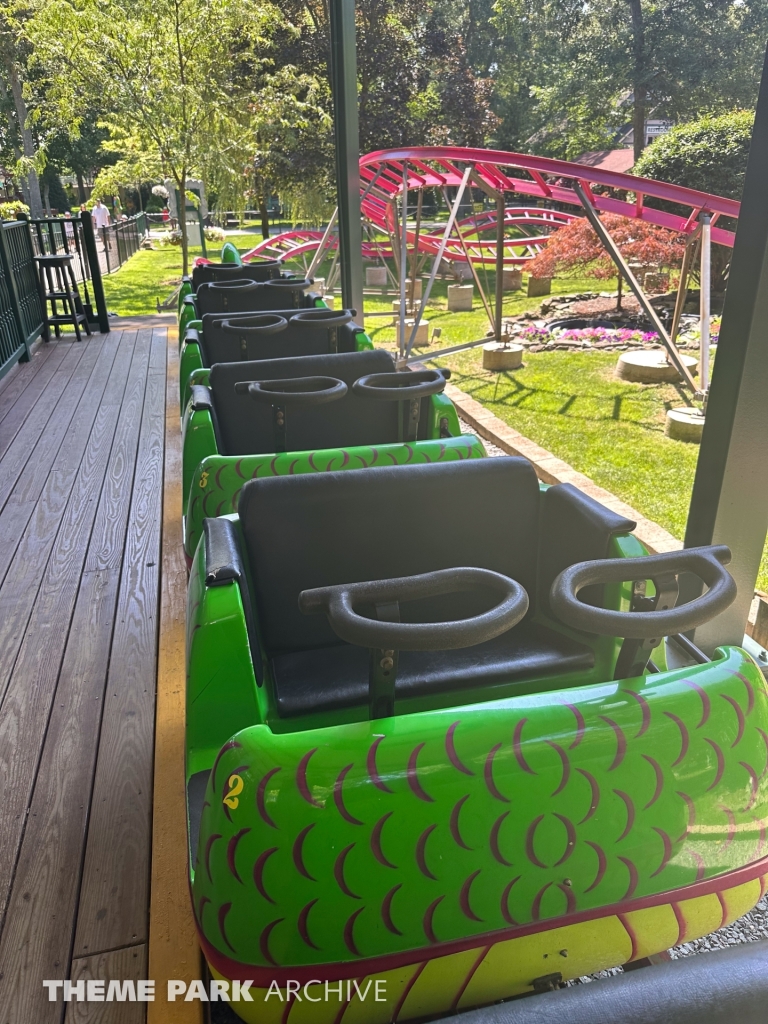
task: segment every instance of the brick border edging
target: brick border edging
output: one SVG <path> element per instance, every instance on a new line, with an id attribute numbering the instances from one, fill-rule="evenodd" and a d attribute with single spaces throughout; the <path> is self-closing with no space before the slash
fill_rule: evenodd
<path id="1" fill-rule="evenodd" d="M 682 543 L 656 523 L 648 519 L 606 490 L 595 484 L 592 480 L 506 424 L 482 405 L 455 386 L 448 383 L 444 393 L 452 400 L 460 415 L 478 434 L 510 455 L 520 455 L 531 461 L 539 478 L 549 484 L 568 482 L 615 512 L 637 522 L 635 534 L 651 554 L 681 549 Z"/>

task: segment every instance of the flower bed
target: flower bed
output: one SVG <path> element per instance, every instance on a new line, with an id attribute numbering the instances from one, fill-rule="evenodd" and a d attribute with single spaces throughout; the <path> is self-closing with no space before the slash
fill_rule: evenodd
<path id="1" fill-rule="evenodd" d="M 510 340 L 521 344 L 533 351 L 542 351 L 548 348 L 577 349 L 623 349 L 642 347 L 660 347 L 661 340 L 656 332 L 642 330 L 636 327 L 615 327 L 595 326 L 579 328 L 561 328 L 540 322 L 525 324 L 510 322 Z M 698 348 L 700 341 L 700 328 L 697 324 L 680 333 L 676 342 L 679 348 Z M 721 318 L 717 316 L 711 318 L 710 331 L 710 344 L 716 346 L 718 342 Z"/>
<path id="2" fill-rule="evenodd" d="M 589 327 L 583 328 L 553 329 L 546 325 L 529 324 L 515 332 L 515 340 L 529 347 L 536 346 L 538 351 L 547 346 L 575 348 L 604 348 L 633 346 L 658 345 L 660 340 L 656 332 L 645 332 L 638 329 L 624 328 Z"/>

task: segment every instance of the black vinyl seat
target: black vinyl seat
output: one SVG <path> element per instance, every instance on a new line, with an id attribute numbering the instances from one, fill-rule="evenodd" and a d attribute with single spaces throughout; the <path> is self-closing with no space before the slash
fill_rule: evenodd
<path id="1" fill-rule="evenodd" d="M 193 269 L 191 277 L 194 292 L 204 283 L 229 281 L 234 280 L 248 280 L 256 282 L 262 282 L 281 277 L 282 265 L 280 261 L 274 260 L 264 261 L 246 264 L 214 263 L 196 265 Z"/>
<path id="2" fill-rule="evenodd" d="M 329 327 L 326 321 L 343 320 L 342 311 L 311 309 L 300 314 L 300 321 L 292 321 L 297 315 L 296 309 L 277 309 L 264 315 L 284 318 L 287 322 L 285 326 L 271 333 L 248 332 L 249 324 L 258 320 L 259 314 L 247 313 L 230 316 L 219 314 L 205 314 L 202 319 L 203 329 L 199 341 L 204 366 L 212 366 L 216 363 L 262 360 L 277 358 L 328 354 L 332 352 L 355 352 L 355 335 L 362 333 L 362 328 L 353 321 Z M 237 330 L 238 326 L 245 327 L 241 332 Z"/>
<path id="3" fill-rule="evenodd" d="M 562 569 L 579 561 L 606 557 L 612 536 L 632 531 L 635 524 L 598 504 L 567 483 L 541 491 L 532 465 L 523 458 L 501 457 L 467 461 L 259 479 L 244 484 L 239 503 L 239 516 L 253 587 L 250 597 L 258 619 L 261 641 L 272 668 L 278 714 L 287 717 L 364 705 L 368 697 L 369 650 L 339 641 L 324 615 L 302 615 L 298 603 L 299 593 L 313 588 L 426 573 L 451 567 L 474 566 L 504 574 L 524 586 L 529 596 L 530 612 L 519 624 L 489 642 L 458 650 L 401 652 L 394 695 L 401 699 L 587 671 L 594 665 L 594 649 L 536 620 L 536 613 L 546 613 L 550 584 Z M 445 621 L 479 613 L 487 608 L 488 598 L 475 591 L 401 604 L 401 621 Z M 603 592 L 594 588 L 588 602 L 601 604 Z"/>
<path id="4" fill-rule="evenodd" d="M 383 349 L 358 352 L 296 357 L 247 362 L 213 364 L 210 375 L 210 390 L 213 420 L 219 455 L 247 455 L 275 452 L 273 413 L 269 405 L 256 403 L 249 394 L 235 392 L 235 384 L 246 381 L 266 381 L 308 377 L 332 377 L 345 383 L 349 390 L 340 400 L 314 408 L 291 407 L 287 414 L 287 435 L 290 451 L 308 451 L 326 448 L 392 443 L 398 440 L 398 403 L 377 401 L 361 397 L 353 392 L 352 386 L 359 378 L 370 374 L 395 372 L 393 357 Z M 423 398 L 420 416 L 418 440 L 425 437 L 428 426 L 427 404 L 430 398 Z"/>
<path id="5" fill-rule="evenodd" d="M 396 689 L 397 696 L 412 698 L 481 686 L 488 686 L 592 669 L 596 660 L 591 648 L 544 626 L 525 621 L 497 638 L 472 647 L 448 651 L 400 651 Z M 334 711 L 365 704 L 368 700 L 369 651 L 351 644 L 274 656 L 272 663 L 279 717 L 294 717 L 318 711 L 318 695 L 322 694 L 322 710 Z"/>
<path id="6" fill-rule="evenodd" d="M 236 278 L 225 281 L 204 283 L 200 285 L 195 294 L 195 301 L 198 315 L 201 319 L 206 313 L 241 313 L 265 311 L 290 308 L 297 310 L 314 307 L 319 295 L 307 290 L 311 283 L 307 280 L 282 279 L 259 282 L 242 278 Z"/>

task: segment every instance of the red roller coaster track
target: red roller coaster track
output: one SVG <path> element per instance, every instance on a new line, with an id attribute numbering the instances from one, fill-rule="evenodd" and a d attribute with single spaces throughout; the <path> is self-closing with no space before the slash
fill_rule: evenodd
<path id="1" fill-rule="evenodd" d="M 546 244 L 553 228 L 574 220 L 575 214 L 529 206 L 516 206 L 505 209 L 505 228 L 516 231 L 516 237 L 508 237 L 505 243 L 506 263 L 519 264 L 531 258 Z M 283 233 L 261 242 L 244 256 L 246 261 L 256 257 L 288 260 L 316 251 L 326 236 L 322 231 L 297 229 Z M 496 234 L 496 211 L 486 211 L 456 222 L 468 251 L 475 262 L 492 262 L 495 258 L 495 241 L 483 239 L 481 235 L 486 232 Z M 372 237 L 363 241 L 362 254 L 365 259 L 392 258 L 392 240 Z M 440 242 L 440 236 L 430 232 L 421 232 L 418 241 L 419 252 L 436 255 Z M 445 259 L 466 262 L 462 244 L 456 239 L 452 239 L 446 249 Z M 391 227 L 388 223 L 369 218 L 373 228 L 390 233 Z M 338 241 L 336 235 L 328 235 L 325 246 L 326 250 L 335 250 Z M 416 243 L 415 232 L 408 231 L 409 246 Z"/>
<path id="2" fill-rule="evenodd" d="M 583 205 L 573 185 L 577 181 L 596 210 L 637 218 L 689 235 L 696 230 L 701 211 L 712 214 L 712 241 L 731 247 L 734 240 L 734 231 L 717 223 L 722 218 L 737 220 L 740 205 L 737 201 L 629 174 L 596 169 L 583 164 L 501 151 L 456 147 L 413 147 L 372 152 L 360 159 L 362 211 L 374 230 L 384 231 L 390 240 L 396 233 L 397 201 L 403 191 L 405 171 L 408 191 L 457 188 L 461 183 L 467 166 L 473 167 L 470 185 L 551 204 L 563 204 L 573 208 L 572 212 L 535 206 L 507 206 L 504 227 L 518 230 L 518 236 L 504 239 L 504 264 L 524 264 L 545 244 L 552 227 L 569 221 Z M 457 223 L 463 239 L 452 237 L 445 248 L 445 259 L 483 264 L 496 263 L 496 241 L 490 236 L 496 231 L 496 211 L 490 211 Z M 287 259 L 319 248 L 323 238 L 322 232 L 294 231 L 264 241 L 248 253 L 245 259 L 279 255 Z M 408 230 L 408 243 L 424 254 L 436 254 L 441 237 L 432 230 L 419 233 Z M 391 256 L 391 241 L 365 241 L 363 256 Z M 336 248 L 336 238 L 330 234 L 326 240 L 327 249 Z M 648 201 L 675 205 L 661 210 Z M 532 228 L 542 233 L 529 237 Z"/>

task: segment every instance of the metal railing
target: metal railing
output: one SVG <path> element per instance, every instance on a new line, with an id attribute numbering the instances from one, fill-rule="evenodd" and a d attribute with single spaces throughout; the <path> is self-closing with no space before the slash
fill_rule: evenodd
<path id="1" fill-rule="evenodd" d="M 28 360 L 32 344 L 43 331 L 44 312 L 34 260 L 34 251 L 31 234 L 26 221 L 12 221 L 0 223 L 0 376 L 4 375 L 16 362 Z"/>
<path id="2" fill-rule="evenodd" d="M 58 218 L 45 218 L 28 221 L 35 255 L 51 255 L 69 253 L 73 255 L 72 267 L 76 282 L 85 284 L 85 294 L 87 298 L 87 283 L 91 278 L 83 231 L 83 222 L 79 216 L 70 219 Z"/>
<path id="3" fill-rule="evenodd" d="M 89 253 L 88 241 L 92 241 L 93 231 L 90 221 L 86 229 L 85 219 L 79 216 L 70 219 L 60 218 L 43 218 L 28 221 L 29 231 L 35 255 L 71 254 L 73 258 L 71 265 L 75 279 L 80 287 L 83 307 L 90 323 L 94 324 L 102 322 L 94 295 L 94 282 L 93 257 Z M 103 273 L 99 260 L 97 265 L 99 272 Z M 92 239 L 86 238 L 89 233 Z"/>
<path id="4" fill-rule="evenodd" d="M 98 250 L 99 263 L 103 274 L 109 274 L 120 268 L 140 248 L 141 242 L 149 230 L 147 215 L 142 213 L 138 215 L 97 230 L 96 235 L 100 243 Z"/>

